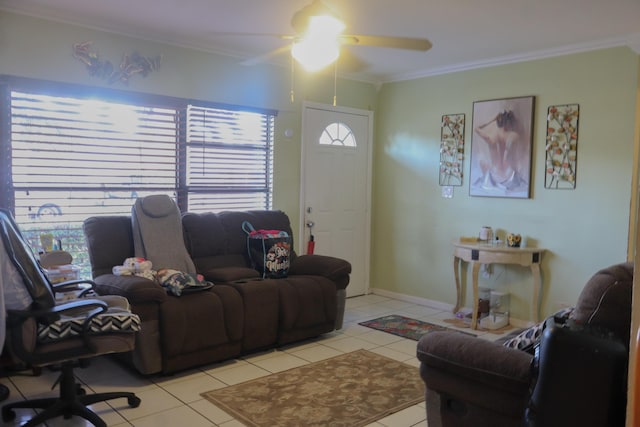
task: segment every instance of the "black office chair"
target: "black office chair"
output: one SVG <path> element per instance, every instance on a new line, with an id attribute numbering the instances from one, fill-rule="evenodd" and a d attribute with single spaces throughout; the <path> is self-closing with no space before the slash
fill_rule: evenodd
<path id="1" fill-rule="evenodd" d="M 77 366 L 86 367 L 89 358 L 110 353 L 131 351 L 134 347 L 135 332 L 140 330 L 140 319 L 129 311 L 128 301 L 121 297 L 83 298 L 66 301 L 56 304 L 53 288 L 15 222 L 10 212 L 0 208 L 0 260 L 5 259 L 0 264 L 0 290 L 3 294 L 6 307 L 0 311 L 6 310 L 7 335 L 6 343 L 11 355 L 34 367 L 53 366 L 60 369 L 58 384 L 60 388 L 59 397 L 29 400 L 10 403 L 2 407 L 2 417 L 5 422 L 14 420 L 16 408 L 33 408 L 42 410 L 23 426 L 36 426 L 49 419 L 61 416 L 68 419 L 75 415 L 84 418 L 98 427 L 106 427 L 106 423 L 87 406 L 95 403 L 125 397 L 130 407 L 140 406 L 140 399 L 131 392 L 113 392 L 88 395 L 76 381 L 73 370 Z"/>

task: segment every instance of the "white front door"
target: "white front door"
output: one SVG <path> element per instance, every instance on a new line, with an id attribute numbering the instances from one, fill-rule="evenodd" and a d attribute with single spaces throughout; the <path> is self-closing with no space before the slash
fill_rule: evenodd
<path id="1" fill-rule="evenodd" d="M 305 254 L 310 234 L 315 238 L 315 254 L 328 255 L 348 260 L 352 265 L 352 272 L 346 296 L 362 295 L 367 293 L 369 282 L 370 202 L 371 153 L 373 113 L 369 111 L 350 109 L 305 102 L 303 112 L 301 208 L 301 252 Z"/>

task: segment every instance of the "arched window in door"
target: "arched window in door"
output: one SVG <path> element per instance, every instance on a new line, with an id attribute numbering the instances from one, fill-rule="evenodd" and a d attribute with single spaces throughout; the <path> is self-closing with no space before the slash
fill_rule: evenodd
<path id="1" fill-rule="evenodd" d="M 351 129 L 344 123 L 335 122 L 326 126 L 319 139 L 319 145 L 329 145 L 349 147 L 356 147 L 356 140 Z"/>

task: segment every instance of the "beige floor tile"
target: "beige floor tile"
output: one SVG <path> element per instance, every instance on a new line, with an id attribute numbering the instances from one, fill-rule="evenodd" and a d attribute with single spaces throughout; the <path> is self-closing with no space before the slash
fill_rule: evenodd
<path id="1" fill-rule="evenodd" d="M 339 339 L 323 341 L 323 345 L 327 346 L 346 353 L 347 352 L 355 351 L 361 349 L 371 349 L 377 347 L 378 345 L 372 343 L 355 337 L 347 337 Z"/>
<path id="2" fill-rule="evenodd" d="M 377 307 L 383 307 L 387 309 L 396 311 L 404 309 L 410 307 L 414 306 L 415 304 L 410 302 L 392 299 L 388 299 L 388 300 L 373 304 Z"/>
<path id="3" fill-rule="evenodd" d="M 264 359 L 254 362 L 255 365 L 272 373 L 281 372 L 292 368 L 301 366 L 305 365 L 309 363 L 308 361 L 291 354 L 280 352 L 280 354 L 271 358 Z"/>
<path id="4" fill-rule="evenodd" d="M 41 375 L 35 376 L 31 374 L 31 371 L 25 371 L 11 375 L 11 381 L 19 391 L 20 390 L 25 396 L 30 397 L 36 395 L 42 395 L 44 394 L 53 396 L 57 394 L 57 389 L 52 391 L 51 388 L 59 376 L 59 372 L 52 372 L 47 369 L 44 369 Z"/>
<path id="5" fill-rule="evenodd" d="M 278 356 L 282 353 L 279 349 L 269 349 L 264 351 L 253 353 L 241 357 L 241 359 L 246 361 L 251 364 L 252 364 L 258 361 Z"/>
<path id="6" fill-rule="evenodd" d="M 380 302 L 389 300 L 389 298 L 378 295 L 372 294 L 367 295 L 349 298 L 346 299 L 345 306 L 347 310 L 351 309 Z"/>
<path id="7" fill-rule="evenodd" d="M 420 366 L 420 362 L 417 358 L 417 356 L 414 356 L 414 357 L 404 361 L 403 363 L 419 368 Z"/>
<path id="8" fill-rule="evenodd" d="M 109 426 L 121 424 L 128 422 L 119 413 L 106 403 L 103 402 L 95 405 L 91 405 L 90 408 Z M 61 416 L 46 422 L 48 427 L 93 427 L 93 424 L 83 418 L 75 416 L 70 419 L 65 419 Z"/>
<path id="9" fill-rule="evenodd" d="M 409 307 L 403 308 L 399 314 L 412 318 L 422 318 L 430 316 L 443 311 L 439 308 L 417 305 L 417 304 Z"/>
<path id="10" fill-rule="evenodd" d="M 247 361 L 240 359 L 230 359 L 232 360 L 223 361 L 219 363 L 207 366 L 202 368 L 202 372 L 209 374 L 214 371 L 220 372 L 229 369 L 236 369 L 240 367 L 250 365 Z"/>
<path id="11" fill-rule="evenodd" d="M 184 381 L 190 380 L 207 375 L 203 369 L 192 369 L 185 371 L 180 372 L 170 375 L 160 375 L 149 377 L 149 380 L 155 384 L 162 387 L 172 384 Z"/>
<path id="12" fill-rule="evenodd" d="M 75 369 L 74 372 L 78 378 L 84 382 L 91 389 L 95 392 L 103 392 L 126 391 L 137 393 L 146 390 L 155 388 L 156 386 L 150 379 L 140 376 L 117 364 L 100 364 L 83 369 Z"/>
<path id="13" fill-rule="evenodd" d="M 359 323 L 355 322 L 344 326 L 342 330 L 344 334 L 344 335 L 353 336 L 358 336 L 366 333 L 371 332 L 372 329 L 358 324 Z"/>
<path id="14" fill-rule="evenodd" d="M 413 340 L 408 339 L 404 339 L 387 345 L 385 347 L 401 352 L 411 355 L 415 356 L 417 350 L 417 346 L 418 342 Z"/>
<path id="15" fill-rule="evenodd" d="M 223 423 L 228 422 L 233 420 L 233 416 L 224 411 L 212 403 L 205 399 L 203 399 L 190 403 L 189 406 L 215 424 L 219 425 Z"/>
<path id="16" fill-rule="evenodd" d="M 394 350 L 387 347 L 378 347 L 370 350 L 370 351 L 384 356 L 397 361 L 402 362 L 408 361 L 414 358 L 416 356 L 411 356 L 405 353 Z"/>
<path id="17" fill-rule="evenodd" d="M 377 345 L 384 346 L 396 342 L 403 340 L 404 338 L 396 335 L 381 331 L 372 329 L 370 332 L 360 335 L 357 338 L 370 342 Z"/>
<path id="18" fill-rule="evenodd" d="M 353 309 L 352 312 L 353 314 L 360 315 L 364 317 L 367 317 L 371 319 L 391 314 L 393 314 L 394 309 L 390 309 L 379 304 L 370 304 L 372 305 L 367 305 Z"/>
<path id="19" fill-rule="evenodd" d="M 321 345 L 314 345 L 316 346 L 304 348 L 298 351 L 296 351 L 290 353 L 305 360 L 309 362 L 315 362 L 337 356 L 345 353 L 333 348 L 327 346 Z"/>
<path id="20" fill-rule="evenodd" d="M 114 400 L 111 404 L 124 418 L 130 422 L 162 411 L 183 406 L 183 402 L 174 397 L 163 389 L 157 387 L 155 388 L 142 391 L 136 394 L 141 400 L 140 406 L 136 408 L 130 408 L 125 400 Z"/>
<path id="21" fill-rule="evenodd" d="M 190 403 L 202 399 L 200 393 L 228 386 L 219 380 L 203 373 L 202 375 L 193 377 L 184 381 L 175 382 L 168 384 L 161 385 L 161 387 L 175 397 L 185 403 Z"/>
<path id="22" fill-rule="evenodd" d="M 211 427 L 215 425 L 212 422 L 188 406 L 183 406 L 176 408 L 174 408 L 137 419 L 133 423 L 135 427 L 174 427 L 178 426 L 193 427 Z"/>
<path id="23" fill-rule="evenodd" d="M 248 364 L 220 371 L 213 370 L 207 371 L 208 374 L 228 385 L 232 385 L 247 381 L 264 376 L 268 375 L 272 373 L 255 365 Z"/>
<path id="24" fill-rule="evenodd" d="M 426 413 L 425 408 L 419 405 L 415 405 L 395 413 L 378 421 L 382 425 L 390 427 L 411 427 L 425 420 L 426 418 Z"/>

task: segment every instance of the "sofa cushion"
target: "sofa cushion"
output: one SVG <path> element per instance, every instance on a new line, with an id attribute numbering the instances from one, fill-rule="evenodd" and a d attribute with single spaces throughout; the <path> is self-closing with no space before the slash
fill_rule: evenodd
<path id="1" fill-rule="evenodd" d="M 188 251 L 196 263 L 198 258 L 206 257 L 221 256 L 228 253 L 228 237 L 224 228 L 217 214 L 213 213 L 191 213 L 189 212 L 182 215 L 182 224 L 185 237 L 185 243 Z"/>
<path id="2" fill-rule="evenodd" d="M 260 275 L 256 269 L 245 267 L 223 267 L 221 268 L 213 268 L 206 271 L 202 272 L 203 276 L 208 280 L 214 283 L 226 283 L 244 279 L 260 278 Z"/>
<path id="3" fill-rule="evenodd" d="M 243 221 L 247 221 L 252 224 L 255 229 L 275 229 L 287 232 L 289 236 L 293 236 L 288 216 L 283 211 L 249 211 L 245 212 L 220 212 L 218 216 L 225 230 L 228 240 L 228 253 L 232 253 L 247 254 L 247 237 L 242 228 Z M 291 247 L 294 247 L 293 237 L 291 237 Z M 250 265 L 248 258 L 247 265 Z"/>
<path id="4" fill-rule="evenodd" d="M 577 323 L 587 324 L 608 329 L 628 345 L 630 333 L 632 292 L 633 286 L 633 270 L 634 264 L 629 262 L 613 265 L 599 271 L 588 281 L 580 295 L 574 311 L 570 317 Z"/>
<path id="5" fill-rule="evenodd" d="M 191 353 L 241 339 L 243 323 L 242 319 L 243 311 L 242 302 L 238 294 L 232 291 L 233 295 L 214 293 L 213 289 L 191 294 L 186 294 L 180 297 L 169 297 L 160 307 L 162 323 L 161 324 L 162 344 L 164 352 L 169 358 Z M 233 319 L 225 318 L 232 312 L 236 313 Z"/>
<path id="6" fill-rule="evenodd" d="M 114 266 L 122 264 L 126 258 L 134 257 L 134 250 L 131 220 L 130 216 L 101 216 L 87 218 L 83 223 L 84 234 L 87 241 L 87 245 L 93 278 L 105 274 L 111 274 Z"/>
<path id="7" fill-rule="evenodd" d="M 335 284 L 325 277 L 317 276 L 291 276 L 283 279 L 270 279 L 277 283 L 279 298 L 279 317 L 280 321 L 278 343 L 284 344 L 328 332 L 332 331 L 335 327 L 335 322 L 337 314 L 337 304 Z"/>

